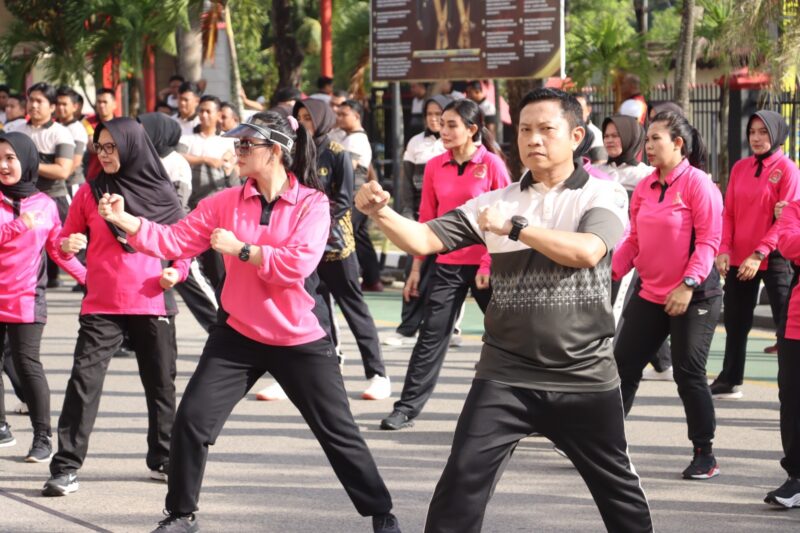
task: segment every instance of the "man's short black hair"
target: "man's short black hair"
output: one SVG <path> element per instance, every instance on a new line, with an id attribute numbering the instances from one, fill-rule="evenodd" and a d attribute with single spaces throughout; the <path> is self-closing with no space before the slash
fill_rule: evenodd
<path id="1" fill-rule="evenodd" d="M 188 81 L 181 84 L 178 90 L 178 94 L 183 94 L 187 92 L 191 92 L 197 96 L 201 96 L 202 93 L 199 88 L 197 84 L 193 82 Z"/>
<path id="2" fill-rule="evenodd" d="M 322 89 L 328 85 L 332 85 L 334 81 L 333 78 L 325 76 L 320 76 L 317 81 L 317 87 L 318 89 Z"/>
<path id="3" fill-rule="evenodd" d="M 8 95 L 8 99 L 14 99 L 18 101 L 22 107 L 25 107 L 27 103 L 27 96 L 23 93 L 11 93 Z"/>
<path id="4" fill-rule="evenodd" d="M 332 94 L 333 96 L 348 99 L 350 95 L 349 96 L 349 92 L 345 90 L 339 89 L 340 90 L 335 90 Z"/>
<path id="5" fill-rule="evenodd" d="M 214 95 L 205 95 L 200 98 L 199 104 L 201 104 L 205 102 L 214 102 L 218 110 L 222 108 L 222 103 L 220 98 Z"/>
<path id="6" fill-rule="evenodd" d="M 103 87 L 96 90 L 96 97 L 98 97 L 104 94 L 108 94 L 115 98 L 116 98 L 116 92 L 112 89 L 107 87 Z"/>
<path id="7" fill-rule="evenodd" d="M 174 81 L 178 81 L 182 83 L 186 82 L 185 81 L 185 79 L 183 76 L 179 75 L 171 75 L 169 79 L 169 83 L 173 82 Z"/>
<path id="8" fill-rule="evenodd" d="M 56 101 L 57 101 L 56 90 L 53 86 L 45 82 L 40 82 L 35 84 L 28 88 L 27 93 L 28 97 L 30 97 L 31 93 L 35 91 L 41 92 L 50 103 L 50 104 L 55 105 Z"/>
<path id="9" fill-rule="evenodd" d="M 358 114 L 363 121 L 364 115 L 364 109 L 362 105 L 357 101 L 352 99 L 348 99 L 340 104 L 340 108 L 346 106 L 351 108 L 354 112 Z"/>
<path id="10" fill-rule="evenodd" d="M 66 86 L 61 86 L 56 90 L 57 97 L 61 97 L 65 96 L 69 97 L 72 103 L 75 104 L 82 103 L 82 98 L 75 90 L 70 87 Z"/>
<path id="11" fill-rule="evenodd" d="M 0 84 L 0 92 L 3 92 L 7 94 L 8 95 L 10 95 L 11 91 L 8 85 L 2 84 Z"/>
<path id="12" fill-rule="evenodd" d="M 224 108 L 228 108 L 232 111 L 233 115 L 238 122 L 240 118 L 238 111 L 233 105 L 233 104 L 227 101 L 223 101 L 220 106 L 220 111 Z"/>
<path id="13" fill-rule="evenodd" d="M 584 125 L 582 117 L 582 109 L 575 96 L 559 89 L 549 88 L 540 88 L 530 91 L 522 100 L 519 107 L 520 111 L 530 104 L 541 101 L 554 100 L 559 102 L 564 116 L 571 128 Z"/>
<path id="14" fill-rule="evenodd" d="M 466 90 L 472 89 L 474 90 L 483 92 L 483 87 L 480 81 L 478 80 L 474 80 L 467 82 L 465 89 Z"/>

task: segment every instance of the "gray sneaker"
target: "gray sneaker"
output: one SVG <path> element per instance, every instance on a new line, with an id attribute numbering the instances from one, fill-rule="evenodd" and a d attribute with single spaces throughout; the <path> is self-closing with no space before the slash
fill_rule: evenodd
<path id="1" fill-rule="evenodd" d="M 49 462 L 53 455 L 51 439 L 46 433 L 41 432 L 37 432 L 34 436 L 32 445 L 24 461 L 31 463 L 40 463 Z"/>
<path id="2" fill-rule="evenodd" d="M 10 426 L 6 423 L 2 423 L 4 424 L 0 424 L 0 447 L 8 447 L 16 445 L 16 440 L 11 431 Z"/>
<path id="3" fill-rule="evenodd" d="M 58 496 L 63 496 L 75 492 L 79 489 L 79 485 L 76 473 L 72 472 L 56 476 L 52 476 L 45 484 L 42 490 L 42 495 L 51 497 Z"/>
<path id="4" fill-rule="evenodd" d="M 196 533 L 200 531 L 198 522 L 194 514 L 182 516 L 167 514 L 166 518 L 158 523 L 158 527 L 150 533 Z"/>

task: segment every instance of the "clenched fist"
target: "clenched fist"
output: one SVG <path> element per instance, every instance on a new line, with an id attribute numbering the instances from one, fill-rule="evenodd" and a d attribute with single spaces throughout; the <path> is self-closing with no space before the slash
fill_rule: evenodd
<path id="1" fill-rule="evenodd" d="M 391 197 L 389 193 L 383 189 L 377 181 L 371 181 L 362 185 L 357 194 L 355 200 L 355 205 L 360 211 L 369 216 L 375 214 L 381 209 L 387 205 Z"/>
<path id="2" fill-rule="evenodd" d="M 160 285 L 164 290 L 169 289 L 178 283 L 180 278 L 178 270 L 172 267 L 167 267 L 162 270 L 161 278 L 159 280 Z"/>
<path id="3" fill-rule="evenodd" d="M 241 241 L 229 230 L 222 228 L 217 228 L 211 233 L 210 243 L 212 248 L 217 252 L 228 255 L 238 255 L 245 243 Z"/>
<path id="4" fill-rule="evenodd" d="M 81 233 L 72 234 L 61 242 L 61 248 L 64 253 L 70 254 L 74 254 L 87 247 L 87 237 Z"/>
<path id="5" fill-rule="evenodd" d="M 118 222 L 124 212 L 124 199 L 121 195 L 105 193 L 100 199 L 98 203 L 98 212 L 102 218 L 109 222 L 114 223 Z"/>

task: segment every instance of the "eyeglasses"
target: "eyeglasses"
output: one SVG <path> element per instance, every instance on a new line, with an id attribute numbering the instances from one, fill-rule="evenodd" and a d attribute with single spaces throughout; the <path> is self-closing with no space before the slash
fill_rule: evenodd
<path id="1" fill-rule="evenodd" d="M 259 147 L 268 147 L 273 145 L 270 143 L 253 143 L 249 141 L 234 141 L 234 146 L 236 151 L 238 155 L 245 156 L 250 155 L 253 149 Z"/>
<path id="2" fill-rule="evenodd" d="M 108 155 L 112 155 L 117 148 L 117 145 L 114 143 L 108 143 L 102 144 L 98 143 L 94 143 L 93 145 L 95 152 L 99 154 L 101 151 Z"/>

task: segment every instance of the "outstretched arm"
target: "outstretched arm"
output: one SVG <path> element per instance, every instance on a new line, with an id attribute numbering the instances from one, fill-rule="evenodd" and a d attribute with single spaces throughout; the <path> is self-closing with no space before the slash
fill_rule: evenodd
<path id="1" fill-rule="evenodd" d="M 428 255 L 446 251 L 444 244 L 428 225 L 404 217 L 387 206 L 391 196 L 375 181 L 371 181 L 361 187 L 356 197 L 356 207 L 375 221 L 390 241 L 408 253 L 415 255 Z"/>

